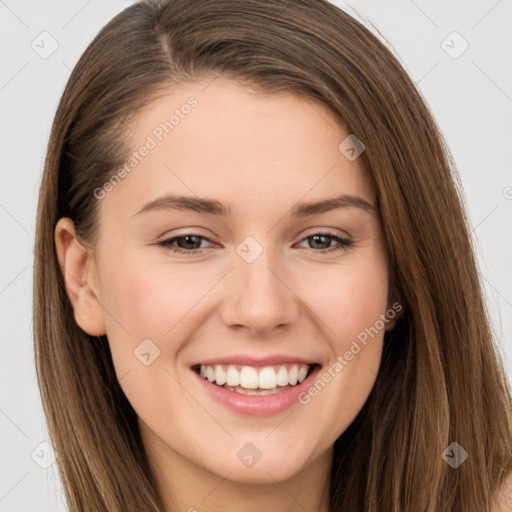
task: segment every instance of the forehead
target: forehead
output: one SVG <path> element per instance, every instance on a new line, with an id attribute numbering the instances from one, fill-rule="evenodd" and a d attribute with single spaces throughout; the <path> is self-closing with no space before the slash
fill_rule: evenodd
<path id="1" fill-rule="evenodd" d="M 128 175 L 109 195 L 109 202 L 117 202 L 119 208 L 127 208 L 126 213 L 133 214 L 141 205 L 165 192 L 216 198 L 226 204 L 235 205 L 235 214 L 242 213 L 243 209 L 276 203 L 292 205 L 300 200 L 310 201 L 347 193 L 361 195 L 373 203 L 375 195 L 374 184 L 359 159 L 350 161 L 338 148 L 349 134 L 325 105 L 290 92 L 268 94 L 249 89 L 234 81 L 218 78 L 211 81 L 188 83 L 175 87 L 138 113 L 131 121 L 128 142 L 132 161 Z"/>

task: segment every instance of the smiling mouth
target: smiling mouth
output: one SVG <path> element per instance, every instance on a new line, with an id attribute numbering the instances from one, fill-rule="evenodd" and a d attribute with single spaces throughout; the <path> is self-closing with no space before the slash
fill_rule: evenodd
<path id="1" fill-rule="evenodd" d="M 288 363 L 271 366 L 264 366 L 260 367 L 230 364 L 226 365 L 219 364 L 211 365 L 196 365 L 192 368 L 199 376 L 215 385 L 234 392 L 247 395 L 272 395 L 297 386 L 306 379 L 320 364 L 301 364 Z"/>

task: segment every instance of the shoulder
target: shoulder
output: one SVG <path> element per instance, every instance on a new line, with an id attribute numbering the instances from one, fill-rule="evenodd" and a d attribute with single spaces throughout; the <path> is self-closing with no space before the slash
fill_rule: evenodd
<path id="1" fill-rule="evenodd" d="M 505 481 L 500 490 L 497 496 L 496 504 L 495 505 L 491 512 L 512 512 L 512 475 L 510 475 Z"/>

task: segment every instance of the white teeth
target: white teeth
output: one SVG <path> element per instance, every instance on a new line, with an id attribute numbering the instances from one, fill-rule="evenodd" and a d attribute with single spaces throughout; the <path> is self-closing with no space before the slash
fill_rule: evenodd
<path id="1" fill-rule="evenodd" d="M 303 365 L 299 368 L 298 375 L 298 382 L 301 382 L 306 378 L 308 370 L 307 366 Z"/>
<path id="2" fill-rule="evenodd" d="M 206 371 L 206 378 L 211 382 L 213 382 L 215 379 L 215 371 L 213 367 L 209 366 L 207 366 Z"/>
<path id="3" fill-rule="evenodd" d="M 266 367 L 261 370 L 259 377 L 259 388 L 264 389 L 274 389 L 277 385 L 277 377 L 276 373 L 272 367 Z"/>
<path id="4" fill-rule="evenodd" d="M 227 380 L 226 382 L 228 386 L 238 386 L 240 383 L 240 374 L 234 366 L 230 365 L 227 369 Z"/>
<path id="5" fill-rule="evenodd" d="M 284 366 L 283 367 L 282 365 L 277 374 L 277 385 L 282 386 L 289 385 L 288 372 Z"/>
<path id="6" fill-rule="evenodd" d="M 289 372 L 289 381 L 290 385 L 294 385 L 297 384 L 298 370 L 298 365 L 297 367 L 296 365 L 292 367 Z"/>
<path id="7" fill-rule="evenodd" d="M 293 386 L 304 381 L 308 373 L 310 366 L 294 364 L 293 365 L 269 366 L 264 367 L 258 372 L 256 368 L 249 366 L 242 366 L 240 372 L 235 365 L 224 366 L 220 365 L 201 365 L 199 375 L 210 382 L 214 382 L 218 385 L 227 388 L 237 388 L 231 390 L 246 394 L 256 394 L 254 393 L 244 393 L 243 390 L 274 390 L 280 387 Z M 258 394 L 273 394 L 271 393 L 261 393 L 258 391 Z"/>
<path id="8" fill-rule="evenodd" d="M 240 386 L 246 389 L 258 389 L 258 374 L 256 370 L 252 367 L 248 366 L 243 366 L 240 375 Z"/>
<path id="9" fill-rule="evenodd" d="M 218 385 L 222 385 L 226 383 L 227 378 L 226 373 L 219 364 L 215 368 L 215 380 Z"/>

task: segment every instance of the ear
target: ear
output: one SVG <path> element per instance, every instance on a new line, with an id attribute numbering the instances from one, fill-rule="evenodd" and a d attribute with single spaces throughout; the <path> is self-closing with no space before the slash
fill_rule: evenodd
<path id="1" fill-rule="evenodd" d="M 100 294 L 97 267 L 93 251 L 84 247 L 77 239 L 73 222 L 70 218 L 61 218 L 58 222 L 55 229 L 55 241 L 57 256 L 65 284 L 66 291 L 74 310 L 75 321 L 88 335 L 96 336 L 106 334 L 104 317 Z"/>
<path id="2" fill-rule="evenodd" d="M 390 292 L 388 297 L 387 312 L 386 316 L 390 319 L 386 324 L 385 330 L 392 330 L 395 326 L 398 319 L 404 315 L 404 303 L 402 298 L 394 283 L 392 281 Z"/>

